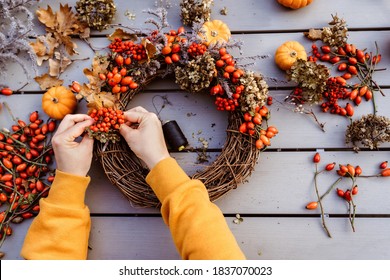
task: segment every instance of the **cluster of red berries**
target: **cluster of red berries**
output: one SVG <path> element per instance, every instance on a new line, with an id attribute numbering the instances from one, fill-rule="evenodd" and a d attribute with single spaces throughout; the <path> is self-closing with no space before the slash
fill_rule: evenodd
<path id="1" fill-rule="evenodd" d="M 112 108 L 107 108 L 103 108 L 90 110 L 92 111 L 88 115 L 93 118 L 96 122 L 89 127 L 89 128 L 92 132 L 96 132 L 107 133 L 111 130 L 119 130 L 121 124 L 125 123 L 125 118 L 123 113 L 124 112 L 118 109 L 116 110 Z"/>
<path id="2" fill-rule="evenodd" d="M 207 51 L 207 46 L 203 44 L 199 44 L 195 42 L 194 42 L 189 46 L 187 51 L 190 56 L 194 57 L 202 55 Z"/>
<path id="3" fill-rule="evenodd" d="M 217 110 L 222 111 L 234 111 L 239 105 L 238 101 L 235 99 L 234 99 L 219 97 L 220 96 L 216 97 L 215 104 L 217 106 Z"/>
<path id="4" fill-rule="evenodd" d="M 138 88 L 139 85 L 133 80 L 132 76 L 127 75 L 127 69 L 125 68 L 118 69 L 118 67 L 113 67 L 112 71 L 111 69 L 107 74 L 100 73 L 99 76 L 100 79 L 107 82 L 107 83 L 111 88 L 111 92 L 115 94 L 120 93 L 124 93 L 128 91 L 129 89 L 133 90 L 137 88 Z"/>
<path id="5" fill-rule="evenodd" d="M 232 95 L 232 98 L 228 98 L 216 97 L 215 105 L 217 106 L 217 110 L 224 111 L 224 110 L 229 111 L 234 111 L 239 105 L 239 99 L 244 89 L 244 85 L 240 85 L 235 87 L 235 91 Z M 222 95 L 226 92 L 225 91 L 221 85 L 222 84 L 218 84 L 215 86 L 211 87 L 210 92 L 211 95 Z"/>
<path id="6" fill-rule="evenodd" d="M 141 44 L 137 44 L 130 40 L 128 41 L 123 41 L 119 38 L 115 38 L 115 39 L 109 46 L 109 47 L 112 51 L 113 52 L 124 55 L 124 59 L 130 57 L 134 60 L 139 61 L 143 60 L 147 58 L 147 54 L 145 49 L 143 45 Z"/>
<path id="7" fill-rule="evenodd" d="M 40 197 L 46 196 L 54 177 L 49 167 L 54 153 L 50 145 L 48 145 L 49 136 L 56 128 L 56 122 L 52 120 L 48 122 L 44 122 L 39 116 L 38 111 L 33 111 L 29 117 L 29 123 L 19 119 L 11 128 L 11 130 L 4 129 L 0 134 L 0 205 L 3 211 L 0 212 L 0 240 L 6 237 L 2 234 L 9 235 L 13 234 L 10 226 L 10 222 L 18 223 L 35 215 L 39 210 L 38 201 Z"/>
<path id="8" fill-rule="evenodd" d="M 342 75 L 330 78 L 327 83 L 327 89 L 323 94 L 323 96 L 326 101 L 321 104 L 323 112 L 328 112 L 345 116 L 353 116 L 353 107 L 348 103 L 346 107 L 342 107 L 338 104 L 338 100 L 343 99 L 349 99 L 357 106 L 361 103 L 363 96 L 368 101 L 372 99 L 372 89 L 365 84 L 356 84 L 350 92 L 347 88 L 347 80 L 357 75 L 359 71 L 370 72 L 370 69 L 380 62 L 382 56 L 379 54 L 373 56 L 369 53 L 359 49 L 357 49 L 355 45 L 346 43 L 343 47 L 338 47 L 337 50 L 333 50 L 330 46 L 325 45 L 318 48 L 316 44 L 312 44 L 312 51 L 313 55 L 308 58 L 309 61 L 316 61 L 318 60 L 334 64 L 338 64 L 337 69 L 340 72 L 344 72 Z"/>

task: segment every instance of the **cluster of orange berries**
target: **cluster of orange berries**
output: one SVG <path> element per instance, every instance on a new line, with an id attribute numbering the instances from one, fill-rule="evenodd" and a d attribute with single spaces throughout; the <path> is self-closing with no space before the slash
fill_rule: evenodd
<path id="1" fill-rule="evenodd" d="M 125 123 L 125 118 L 123 113 L 124 112 L 118 109 L 116 110 L 112 108 L 101 108 L 99 109 L 93 109 L 89 114 L 89 116 L 93 118 L 96 122 L 89 127 L 89 128 L 92 132 L 96 132 L 107 133 L 111 130 L 119 130 L 121 124 Z"/>
<path id="2" fill-rule="evenodd" d="M 99 76 L 100 79 L 107 82 L 108 85 L 112 88 L 111 90 L 114 94 L 127 92 L 130 89 L 134 89 L 138 88 L 139 84 L 135 82 L 131 76 L 127 75 L 128 72 L 126 68 L 121 68 L 120 71 L 116 65 L 113 69 L 106 74 L 101 73 Z"/>
<path id="3" fill-rule="evenodd" d="M 216 62 L 217 71 L 220 71 L 222 75 L 225 79 L 229 79 L 233 84 L 237 85 L 233 94 L 232 93 L 232 98 L 228 98 L 216 97 L 215 103 L 217 106 L 217 110 L 234 111 L 239 105 L 239 99 L 241 95 L 245 88 L 243 84 L 239 84 L 239 79 L 245 72 L 241 69 L 235 69 L 235 62 L 232 56 L 227 52 L 226 48 L 220 48 L 219 51 L 219 58 Z M 210 95 L 224 95 L 225 91 L 220 83 L 210 88 Z"/>
<path id="4" fill-rule="evenodd" d="M 136 61 L 140 61 L 147 58 L 147 54 L 145 48 L 142 44 L 137 44 L 130 40 L 128 41 L 123 41 L 119 38 L 115 38 L 115 39 L 109 46 L 109 47 L 113 53 L 114 52 L 118 54 L 122 54 L 123 56 L 124 62 L 126 59 L 130 59 L 130 63 L 127 64 L 131 64 L 131 58 Z"/>
<path id="5" fill-rule="evenodd" d="M 167 40 L 167 45 L 166 45 L 162 48 L 161 52 L 165 57 L 164 59 L 166 64 L 171 64 L 179 61 L 180 59 L 180 54 L 181 48 L 180 43 L 184 43 L 187 39 L 179 36 L 179 35 L 184 33 L 185 31 L 184 27 L 179 27 L 177 31 L 173 30 L 171 30 L 168 34 L 164 34 Z"/>
<path id="6" fill-rule="evenodd" d="M 267 107 L 263 105 L 263 106 L 255 108 L 255 112 L 253 115 L 248 112 L 244 113 L 244 122 L 239 126 L 239 131 L 244 134 L 248 134 L 255 137 L 257 139 L 255 143 L 257 149 L 262 149 L 267 146 L 271 146 L 271 139 L 279 132 L 275 126 L 268 126 L 265 130 L 261 126 L 263 119 L 269 119 L 269 111 Z"/>

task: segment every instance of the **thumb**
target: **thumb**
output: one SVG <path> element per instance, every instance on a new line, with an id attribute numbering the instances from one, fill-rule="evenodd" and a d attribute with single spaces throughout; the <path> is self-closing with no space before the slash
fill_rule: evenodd
<path id="1" fill-rule="evenodd" d="M 81 145 L 79 146 L 86 150 L 91 150 L 93 149 L 94 139 L 92 138 L 87 134 L 86 133 L 83 137 L 83 138 L 79 145 Z"/>
<path id="2" fill-rule="evenodd" d="M 127 140 L 127 136 L 132 134 L 137 130 L 132 128 L 126 124 L 122 124 L 120 127 L 119 131 L 122 136 Z"/>

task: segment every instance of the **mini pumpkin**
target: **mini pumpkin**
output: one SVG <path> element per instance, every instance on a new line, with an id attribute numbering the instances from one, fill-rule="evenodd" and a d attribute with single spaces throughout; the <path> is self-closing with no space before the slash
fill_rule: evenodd
<path id="1" fill-rule="evenodd" d="M 203 32 L 204 30 L 204 35 L 205 43 L 207 46 L 215 44 L 219 42 L 223 43 L 228 42 L 231 36 L 231 33 L 229 28 L 223 21 L 219 20 L 212 20 L 214 21 L 209 21 L 204 23 L 202 27 Z"/>
<path id="2" fill-rule="evenodd" d="M 278 0 L 279 3 L 284 6 L 293 9 L 297 9 L 302 8 L 308 5 L 313 1 L 311 0 Z"/>
<path id="3" fill-rule="evenodd" d="M 300 59 L 307 60 L 307 55 L 305 49 L 299 42 L 295 41 L 288 41 L 279 46 L 275 53 L 275 62 L 281 70 L 286 70 L 290 69 L 297 59 Z"/>
<path id="4" fill-rule="evenodd" d="M 57 120 L 62 120 L 66 115 L 74 112 L 77 106 L 77 100 L 75 96 L 71 90 L 63 86 L 56 86 L 51 88 L 43 94 L 42 101 L 42 108 L 45 113 L 50 117 Z"/>

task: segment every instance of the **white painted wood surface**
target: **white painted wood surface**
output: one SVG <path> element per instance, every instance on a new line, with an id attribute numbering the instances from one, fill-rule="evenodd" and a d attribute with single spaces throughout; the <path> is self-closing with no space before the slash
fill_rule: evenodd
<path id="1" fill-rule="evenodd" d="M 283 100 L 290 90 L 291 84 L 285 82 L 284 73 L 274 65 L 273 56 L 275 49 L 285 40 L 298 40 L 310 51 L 311 42 L 302 36 L 302 31 L 312 27 L 321 28 L 331 19 L 331 14 L 337 14 L 346 19 L 350 30 L 350 41 L 359 47 L 375 51 L 373 42 L 377 42 L 382 54 L 381 67 L 389 69 L 375 73 L 375 79 L 384 89 L 386 97 L 377 94 L 378 112 L 390 118 L 390 75 L 390 23 L 387 18 L 390 11 L 390 1 L 339 1 L 335 0 L 315 1 L 309 6 L 297 11 L 286 9 L 273 0 L 251 1 L 215 0 L 212 17 L 224 20 L 234 33 L 233 38 L 244 41 L 243 56 L 263 55 L 267 57 L 257 62 L 252 68 L 267 77 L 271 88 L 270 95 L 279 101 L 270 107 L 272 115 L 270 123 L 278 127 L 280 133 L 274 138 L 270 149 L 261 154 L 257 166 L 248 181 L 216 201 L 243 250 L 249 259 L 390 259 L 390 204 L 390 181 L 386 178 L 358 178 L 359 193 L 355 198 L 357 217 L 355 221 L 356 232 L 352 232 L 348 219 L 346 203 L 331 192 L 324 202 L 324 212 L 330 215 L 326 222 L 334 238 L 327 238 L 322 228 L 319 211 L 309 211 L 304 208 L 306 203 L 316 199 L 313 178 L 315 167 L 311 160 L 316 150 L 321 152 L 322 159 L 320 167 L 330 162 L 361 165 L 364 174 L 376 174 L 379 162 L 390 160 L 390 144 L 382 145 L 379 151 L 352 152 L 345 143 L 344 136 L 348 122 L 345 118 L 321 113 L 317 107 L 313 108 L 321 121 L 325 123 L 326 133 L 322 132 L 309 117 L 294 113 L 283 104 Z M 92 180 L 87 192 L 86 201 L 91 210 L 92 222 L 89 259 L 179 259 L 171 239 L 168 229 L 163 223 L 157 209 L 139 208 L 131 205 L 114 186 L 109 183 L 98 163 L 94 162 L 90 173 Z M 154 110 L 151 100 L 156 95 L 167 95 L 173 104 L 162 111 L 162 119 L 177 119 L 192 147 L 200 147 L 199 136 L 208 139 L 210 148 L 218 151 L 225 142 L 226 114 L 215 111 L 211 97 L 204 95 L 192 95 L 179 91 L 173 81 L 155 81 L 143 93 L 136 96 L 130 105 L 141 105 L 150 110 Z M 152 0 L 134 1 L 116 0 L 118 8 L 116 22 L 135 27 L 142 26 L 145 16 L 141 10 L 156 7 L 156 3 L 170 4 L 168 18 L 174 29 L 180 25 L 178 1 L 158 1 Z M 24 92 L 8 97 L 0 96 L 0 102 L 6 101 L 19 118 L 26 118 L 30 112 L 37 110 L 42 111 L 40 107 L 41 91 L 36 83 L 32 82 L 24 88 Z M 26 221 L 14 228 L 14 234 L 7 239 L 1 250 L 6 252 L 6 259 L 20 259 L 19 252 L 30 221 Z M 83 83 L 82 69 L 90 66 L 90 60 L 76 62 L 61 76 L 68 85 L 75 79 Z M 196 153 L 172 153 L 189 175 L 203 166 L 196 164 Z M 0 77 L 0 83 L 7 81 L 12 88 L 18 88 L 26 82 L 17 65 L 11 64 L 8 77 Z M 319 176 L 320 191 L 324 191 L 338 178 L 333 172 Z M 92 58 L 93 52 L 85 43 L 78 41 L 79 58 Z M 355 111 L 354 119 L 373 110 L 371 104 L 363 102 Z M 90 41 L 95 47 L 107 47 L 107 40 L 98 32 Z M 4 109 L 0 115 L 0 127 L 9 127 L 12 121 Z M 48 4 L 57 9 L 58 1 L 46 0 L 39 3 L 43 8 Z M 245 220 L 239 224 L 233 224 L 234 217 L 238 212 Z M 127 10 L 136 15 L 135 21 L 127 19 L 124 14 Z M 228 10 L 228 16 L 219 15 L 219 10 L 226 6 Z M 346 178 L 338 187 L 343 188 L 351 187 Z M 85 103 L 80 103 L 78 111 L 85 112 Z M 43 33 L 43 28 L 37 23 L 36 33 Z M 211 159 L 218 156 L 218 152 L 210 152 Z M 73 5 L 76 1 L 61 1 Z M 41 74 L 47 70 L 41 67 Z"/>

